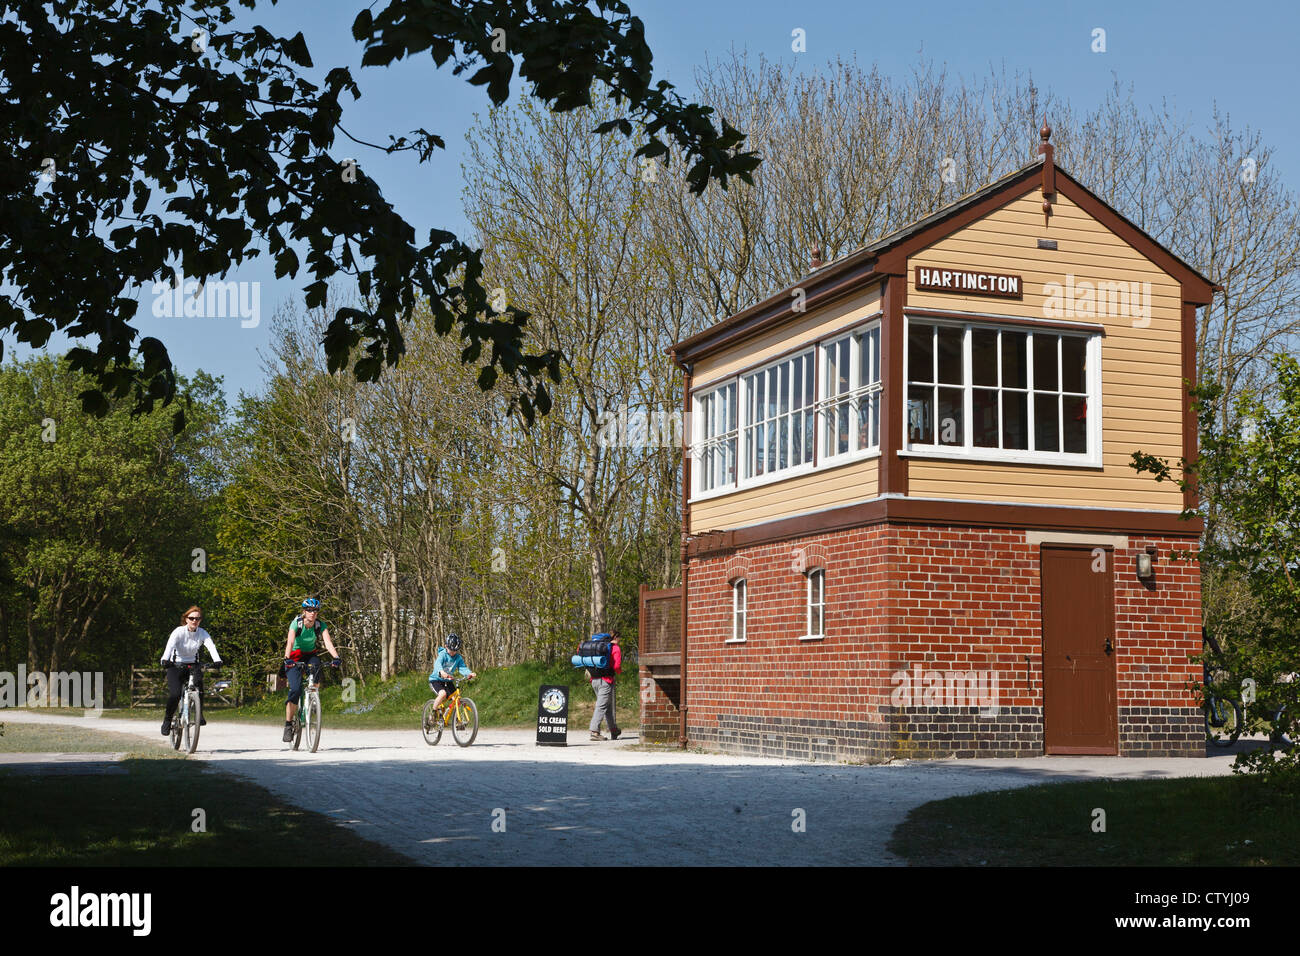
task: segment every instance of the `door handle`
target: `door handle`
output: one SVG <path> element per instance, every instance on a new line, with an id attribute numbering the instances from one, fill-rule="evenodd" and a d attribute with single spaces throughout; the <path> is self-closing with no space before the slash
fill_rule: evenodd
<path id="1" fill-rule="evenodd" d="M 1112 654 L 1113 650 L 1114 649 L 1110 638 L 1108 637 L 1105 642 L 1104 649 L 1105 653 L 1108 655 Z"/>

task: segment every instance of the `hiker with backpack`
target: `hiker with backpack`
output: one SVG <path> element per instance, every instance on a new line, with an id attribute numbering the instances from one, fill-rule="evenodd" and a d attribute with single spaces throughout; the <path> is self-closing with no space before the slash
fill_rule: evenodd
<path id="1" fill-rule="evenodd" d="M 617 740 L 621 733 L 615 713 L 615 677 L 621 670 L 621 654 L 618 632 L 596 634 L 592 641 L 583 642 L 579 649 L 580 656 L 594 660 L 604 659 L 604 666 L 588 666 L 587 671 L 597 699 L 590 727 L 590 740 L 597 741 L 608 739 Z M 610 733 L 609 738 L 604 737 L 599 731 L 603 719 Z"/>

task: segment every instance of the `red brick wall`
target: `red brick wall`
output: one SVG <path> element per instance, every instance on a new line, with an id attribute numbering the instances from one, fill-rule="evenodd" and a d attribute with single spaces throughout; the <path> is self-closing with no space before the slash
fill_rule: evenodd
<path id="1" fill-rule="evenodd" d="M 1039 545 L 1026 543 L 1024 530 L 878 525 L 756 547 L 691 561 L 689 579 L 688 732 L 693 742 L 740 751 L 869 759 L 905 755 L 1041 753 L 1042 686 Z M 1130 537 L 1129 547 L 1114 552 L 1118 706 L 1121 713 L 1121 753 L 1188 752 L 1195 749 L 1196 703 L 1186 683 L 1199 672 L 1187 657 L 1200 651 L 1199 567 L 1193 562 L 1169 562 L 1170 549 L 1195 549 L 1195 539 Z M 916 688 L 911 710 L 894 707 L 906 686 L 895 675 L 913 675 L 918 664 L 923 672 L 995 672 L 999 716 L 921 708 L 922 688 Z M 815 641 L 797 640 L 805 632 L 806 580 L 801 570 L 813 566 L 826 567 L 826 638 Z M 731 634 L 731 579 L 743 573 L 748 583 L 748 631 L 745 643 L 726 643 Z M 1161 549 L 1152 586 L 1135 578 L 1135 555 L 1149 544 Z"/>
<path id="2" fill-rule="evenodd" d="M 678 707 L 680 699 L 680 679 L 656 681 L 647 667 L 639 667 L 641 708 L 640 736 L 646 742 L 677 742 L 680 734 L 680 719 Z"/>

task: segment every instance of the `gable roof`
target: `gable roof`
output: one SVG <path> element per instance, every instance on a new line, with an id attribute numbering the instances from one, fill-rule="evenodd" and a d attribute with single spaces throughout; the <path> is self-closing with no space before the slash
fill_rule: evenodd
<path id="1" fill-rule="evenodd" d="M 938 210 L 813 271 L 773 295 L 672 346 L 668 351 L 679 362 L 690 362 L 800 314 L 804 314 L 854 292 L 886 275 L 904 276 L 908 257 L 1038 187 L 1038 176 L 1044 164 L 1043 157 L 971 193 Z M 1057 164 L 1054 169 L 1056 193 L 1065 196 L 1180 283 L 1184 302 L 1197 306 L 1209 304 L 1216 285 L 1081 184 Z M 794 289 L 804 290 L 804 308 L 799 314 L 793 311 Z"/>

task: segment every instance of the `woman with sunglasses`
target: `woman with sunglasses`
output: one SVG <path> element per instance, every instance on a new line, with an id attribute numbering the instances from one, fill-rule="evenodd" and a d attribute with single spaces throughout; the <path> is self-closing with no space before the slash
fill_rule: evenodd
<path id="1" fill-rule="evenodd" d="M 161 661 L 166 670 L 168 693 L 166 712 L 161 731 L 163 735 L 169 734 L 171 721 L 188 680 L 188 673 L 191 667 L 196 667 L 196 681 L 201 697 L 203 690 L 203 676 L 201 667 L 197 667 L 199 647 L 205 646 L 215 665 L 220 667 L 221 659 L 213 640 L 206 630 L 201 627 L 202 613 L 200 607 L 192 606 L 183 614 L 183 623 L 171 632 L 162 656 Z M 201 726 L 207 721 L 201 715 Z"/>

